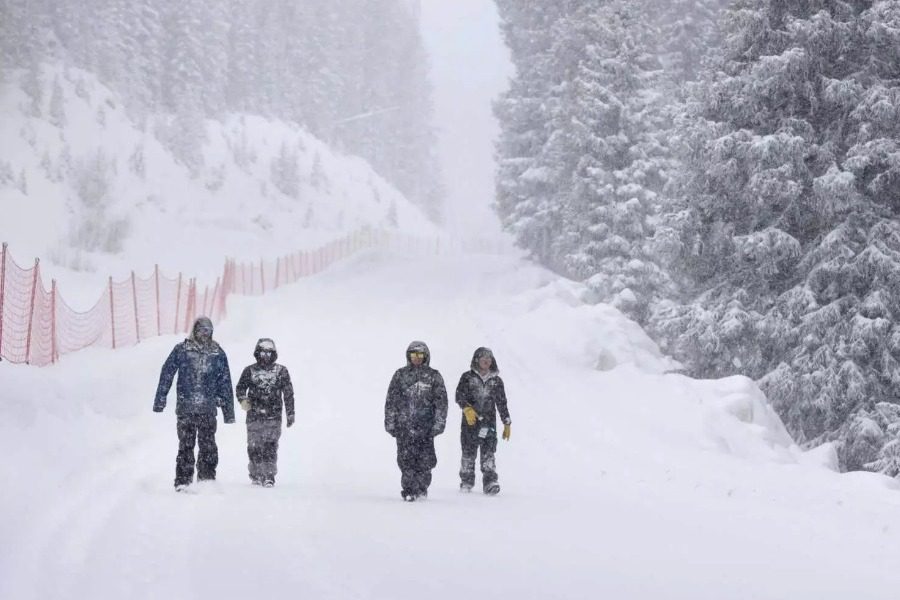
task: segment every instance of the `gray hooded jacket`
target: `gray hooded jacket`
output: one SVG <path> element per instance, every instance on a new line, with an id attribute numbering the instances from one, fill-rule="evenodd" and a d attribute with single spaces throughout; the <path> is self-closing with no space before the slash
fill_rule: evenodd
<path id="1" fill-rule="evenodd" d="M 448 408 L 448 399 L 444 380 L 438 371 L 430 367 L 430 351 L 425 343 L 416 341 L 410 344 L 406 352 L 407 365 L 395 371 L 388 389 L 385 406 L 385 430 L 394 437 L 434 437 L 444 432 Z M 410 360 L 410 352 L 424 352 L 425 356 L 423 364 L 415 367 Z"/>

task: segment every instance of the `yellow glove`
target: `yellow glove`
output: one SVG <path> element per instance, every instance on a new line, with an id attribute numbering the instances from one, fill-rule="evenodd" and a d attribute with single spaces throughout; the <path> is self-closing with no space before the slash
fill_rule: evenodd
<path id="1" fill-rule="evenodd" d="M 463 413 L 465 417 L 466 422 L 469 427 L 474 426 L 477 420 L 478 415 L 472 406 L 465 406 L 463 409 Z"/>
<path id="2" fill-rule="evenodd" d="M 503 432 L 501 437 L 505 440 L 510 440 L 511 424 L 504 424 Z"/>
<path id="3" fill-rule="evenodd" d="M 250 403 L 249 399 L 240 399 L 240 404 L 241 408 L 245 411 L 248 411 L 250 408 Z"/>

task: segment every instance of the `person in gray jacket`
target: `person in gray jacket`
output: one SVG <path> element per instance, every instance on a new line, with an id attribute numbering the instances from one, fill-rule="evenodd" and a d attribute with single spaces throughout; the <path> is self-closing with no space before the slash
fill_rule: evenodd
<path id="1" fill-rule="evenodd" d="M 286 367 L 276 363 L 278 356 L 274 341 L 268 338 L 261 338 L 257 343 L 254 352 L 256 363 L 245 368 L 240 376 L 236 389 L 237 396 L 242 408 L 247 412 L 246 421 L 249 464 L 249 476 L 253 484 L 272 488 L 277 472 L 277 457 L 282 421 L 282 406 L 286 417 L 286 424 L 289 429 L 295 422 L 294 396 L 291 378 Z"/>
<path id="2" fill-rule="evenodd" d="M 215 439 L 217 411 L 221 407 L 225 424 L 235 423 L 234 400 L 227 356 L 220 346 L 212 339 L 213 325 L 208 317 L 200 317 L 195 320 L 190 337 L 175 346 L 162 367 L 153 407 L 154 412 L 161 412 L 165 409 L 167 396 L 176 374 L 178 378 L 176 411 L 179 446 L 176 462 L 175 489 L 180 492 L 193 482 L 195 463 L 194 449 L 195 443 L 199 448 L 196 463 L 198 480 L 215 480 L 218 461 L 218 453 Z"/>
<path id="3" fill-rule="evenodd" d="M 462 455 L 460 473 L 461 480 L 460 489 L 465 492 L 471 491 L 475 482 L 475 464 L 477 455 L 480 449 L 483 490 L 485 494 L 494 495 L 500 491 L 496 469 L 495 454 L 497 446 L 497 428 L 496 415 L 498 411 L 504 425 L 502 436 L 504 440 L 509 440 L 511 431 L 511 421 L 503 382 L 499 375 L 499 371 L 495 357 L 490 349 L 483 347 L 476 349 L 473 356 L 470 370 L 462 374 L 456 390 L 456 402 L 463 411 L 461 426 L 461 437 Z"/>
<path id="4" fill-rule="evenodd" d="M 445 430 L 448 405 L 446 388 L 441 374 L 430 366 L 430 352 L 425 342 L 415 341 L 408 346 L 406 353 L 406 365 L 395 372 L 389 385 L 386 398 L 384 423 L 386 431 L 397 440 L 397 463 L 401 471 L 401 496 L 406 502 L 425 498 L 432 479 L 431 471 L 437 465 L 434 438 Z"/>

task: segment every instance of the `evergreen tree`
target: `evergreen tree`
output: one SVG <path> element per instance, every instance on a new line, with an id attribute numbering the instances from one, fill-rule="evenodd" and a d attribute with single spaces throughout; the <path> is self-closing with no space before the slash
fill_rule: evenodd
<path id="1" fill-rule="evenodd" d="M 893 2 L 823 0 L 819 2 L 744 0 L 730 8 L 725 43 L 716 74 L 700 86 L 688 135 L 690 146 L 685 193 L 692 214 L 682 231 L 683 257 L 696 292 L 695 303 L 661 311 L 655 322 L 696 373 L 708 376 L 742 372 L 758 378 L 795 438 L 808 445 L 836 439 L 842 467 L 890 470 L 895 413 L 881 411 L 880 438 L 869 425 L 880 403 L 895 402 L 900 388 L 900 370 L 896 360 L 900 330 L 894 326 L 899 298 L 894 282 L 900 273 L 900 230 L 896 224 L 900 175 L 897 147 L 900 107 L 900 13 Z"/>

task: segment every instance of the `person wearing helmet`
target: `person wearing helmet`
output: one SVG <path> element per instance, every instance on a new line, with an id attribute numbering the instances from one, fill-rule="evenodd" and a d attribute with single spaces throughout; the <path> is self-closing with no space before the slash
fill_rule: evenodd
<path id="1" fill-rule="evenodd" d="M 446 388 L 441 374 L 430 366 L 430 352 L 425 342 L 415 341 L 408 345 L 406 353 L 406 365 L 395 372 L 390 382 L 386 397 L 384 422 L 386 431 L 397 440 L 397 462 L 401 472 L 401 496 L 406 502 L 425 498 L 432 479 L 431 471 L 437 464 L 434 442 L 434 438 L 445 430 L 448 405 Z"/>
<path id="2" fill-rule="evenodd" d="M 226 354 L 212 338 L 213 330 L 212 322 L 206 317 L 198 317 L 195 322 L 189 337 L 174 347 L 162 368 L 153 408 L 154 412 L 161 412 L 165 409 L 168 393 L 177 373 L 178 378 L 176 411 L 179 446 L 176 462 L 175 490 L 182 491 L 193 482 L 195 466 L 194 445 L 199 447 L 196 462 L 197 480 L 215 480 L 218 461 L 218 453 L 215 439 L 217 410 L 221 408 L 225 424 L 235 423 L 234 404 L 230 371 Z"/>
<path id="3" fill-rule="evenodd" d="M 461 480 L 460 491 L 470 492 L 475 482 L 475 464 L 477 455 L 480 448 L 483 490 L 485 494 L 494 495 L 500 492 L 495 461 L 495 453 L 497 444 L 496 414 L 498 410 L 504 426 L 502 435 L 504 440 L 509 440 L 511 424 L 503 382 L 499 375 L 496 359 L 490 349 L 483 347 L 476 349 L 472 359 L 470 370 L 462 374 L 456 390 L 456 402 L 464 412 L 461 424 L 461 437 L 462 455 L 460 473 Z"/>
<path id="4" fill-rule="evenodd" d="M 249 461 L 249 476 L 252 484 L 273 487 L 277 471 L 277 456 L 279 440 L 281 435 L 282 405 L 286 416 L 286 424 L 289 429 L 295 422 L 294 395 L 290 376 L 286 367 L 276 363 L 278 355 L 274 342 L 268 338 L 262 338 L 257 342 L 254 352 L 256 363 L 245 368 L 238 381 L 236 391 L 242 409 L 246 411 L 247 440 Z"/>

